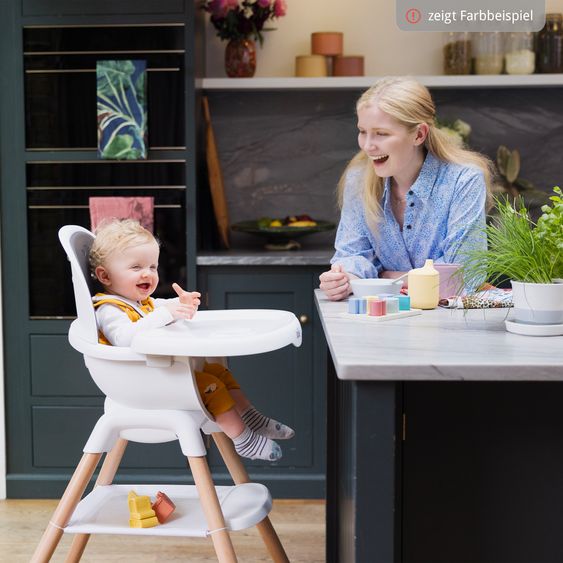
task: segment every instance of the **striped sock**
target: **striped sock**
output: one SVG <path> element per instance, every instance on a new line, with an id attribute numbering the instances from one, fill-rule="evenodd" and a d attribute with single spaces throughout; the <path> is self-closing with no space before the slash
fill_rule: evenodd
<path id="1" fill-rule="evenodd" d="M 233 443 L 237 452 L 240 456 L 252 459 L 260 459 L 268 461 L 278 461 L 282 456 L 282 451 L 279 445 L 274 441 L 268 438 L 255 433 L 254 431 L 245 426 L 245 430 L 237 437 L 233 439 Z"/>
<path id="2" fill-rule="evenodd" d="M 275 439 L 289 439 L 293 437 L 295 433 L 293 429 L 273 419 L 267 417 L 257 410 L 251 405 L 240 415 L 243 421 L 250 429 L 264 437 Z"/>

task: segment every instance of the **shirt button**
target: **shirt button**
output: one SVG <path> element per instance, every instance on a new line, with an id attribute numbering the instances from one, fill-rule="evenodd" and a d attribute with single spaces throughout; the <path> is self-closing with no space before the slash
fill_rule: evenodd
<path id="1" fill-rule="evenodd" d="M 408 195 L 412 195 L 415 193 L 411 190 L 409 190 L 408 193 Z"/>
<path id="2" fill-rule="evenodd" d="M 414 207 L 415 203 L 413 202 L 411 202 L 410 205 L 410 207 Z"/>
<path id="3" fill-rule="evenodd" d="M 410 224 L 405 227 L 410 230 L 412 227 Z"/>

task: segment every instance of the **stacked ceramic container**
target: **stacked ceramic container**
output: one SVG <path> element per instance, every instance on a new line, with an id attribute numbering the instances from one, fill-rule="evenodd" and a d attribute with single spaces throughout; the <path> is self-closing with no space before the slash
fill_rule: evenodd
<path id="1" fill-rule="evenodd" d="M 304 77 L 329 76 L 363 76 L 364 72 L 364 60 L 363 56 L 351 55 L 343 55 L 343 32 L 316 32 L 311 34 L 311 55 L 301 55 L 296 57 L 296 76 Z"/>

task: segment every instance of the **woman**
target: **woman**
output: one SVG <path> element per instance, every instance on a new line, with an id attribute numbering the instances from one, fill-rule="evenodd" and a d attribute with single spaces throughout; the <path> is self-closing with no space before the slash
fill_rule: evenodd
<path id="1" fill-rule="evenodd" d="M 331 301 L 345 298 L 351 293 L 350 278 L 395 278 L 413 268 L 421 267 L 429 257 L 438 263 L 462 262 L 464 251 L 469 247 L 479 246 L 486 247 L 486 239 L 481 228 L 485 225 L 485 210 L 489 200 L 493 164 L 487 157 L 463 148 L 456 138 L 438 129 L 435 122 L 435 106 L 428 89 L 413 79 L 406 77 L 389 77 L 381 80 L 362 95 L 357 103 L 359 151 L 346 168 L 340 180 L 338 189 L 341 217 L 337 232 L 331 270 L 320 275 L 320 287 Z"/>

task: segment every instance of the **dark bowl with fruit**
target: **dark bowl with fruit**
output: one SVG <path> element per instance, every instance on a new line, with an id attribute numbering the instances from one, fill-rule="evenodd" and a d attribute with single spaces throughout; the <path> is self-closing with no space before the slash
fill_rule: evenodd
<path id="1" fill-rule="evenodd" d="M 315 220 L 308 215 L 304 215 L 288 216 L 283 219 L 279 219 L 264 217 L 258 220 L 248 221 L 243 221 L 232 225 L 231 228 L 235 231 L 252 234 L 264 237 L 267 239 L 266 247 L 273 250 L 277 249 L 283 250 L 301 247 L 298 242 L 293 244 L 293 239 L 306 235 L 335 229 L 335 224 L 329 221 Z"/>

